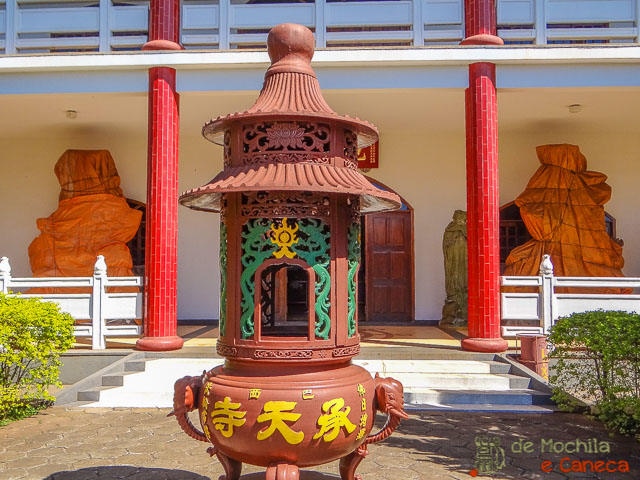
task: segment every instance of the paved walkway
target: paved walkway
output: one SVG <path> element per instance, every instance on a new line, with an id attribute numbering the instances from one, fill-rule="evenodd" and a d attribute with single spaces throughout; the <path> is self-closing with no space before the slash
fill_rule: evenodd
<path id="1" fill-rule="evenodd" d="M 610 437 L 599 423 L 578 415 L 560 414 L 531 414 L 527 415 L 471 413 L 412 412 L 396 433 L 384 442 L 373 446 L 358 470 L 366 480 L 402 480 L 469 479 L 477 473 L 477 478 L 509 478 L 542 479 L 587 478 L 632 480 L 640 478 L 640 444 L 626 437 Z M 163 409 L 69 409 L 54 406 L 37 416 L 0 428 L 0 479 L 57 480 L 125 479 L 140 480 L 216 480 L 223 472 L 221 466 L 205 452 L 206 444 L 191 439 L 182 432 L 174 419 L 165 417 L 168 411 Z M 562 472 L 561 468 L 570 468 L 575 460 L 602 461 L 601 469 L 617 469 L 621 461 L 628 462 L 630 472 L 591 473 L 587 464 L 587 473 Z M 301 480 L 323 480 L 338 479 L 337 462 L 302 471 Z M 263 469 L 245 465 L 243 480 L 264 480 Z M 550 474 L 542 471 L 542 461 L 549 461 Z M 559 449 L 572 450 L 577 446 L 581 453 L 561 453 Z M 493 469 L 497 473 L 487 476 L 482 474 L 483 468 Z M 584 452 L 589 447 L 602 452 Z M 608 444 L 610 453 L 603 452 Z M 529 448 L 529 454 L 520 450 Z"/>

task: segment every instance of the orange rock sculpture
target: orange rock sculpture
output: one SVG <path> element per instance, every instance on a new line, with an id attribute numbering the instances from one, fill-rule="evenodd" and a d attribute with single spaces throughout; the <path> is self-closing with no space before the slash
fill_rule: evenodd
<path id="1" fill-rule="evenodd" d="M 513 250 L 507 259 L 504 275 L 537 275 L 543 254 L 550 254 L 556 276 L 602 276 L 606 277 L 623 276 L 622 270 L 624 263 L 621 246 L 610 237 L 606 230 L 604 205 L 611 198 L 611 187 L 605 183 L 607 178 L 604 174 L 587 170 L 587 163 L 578 146 L 563 144 L 538 146 L 536 150 L 541 166 L 530 180 L 525 190 L 515 201 L 527 228 L 533 239 Z"/>
<path id="2" fill-rule="evenodd" d="M 41 233 L 30 245 L 28 251 L 32 270 L 35 277 L 61 276 L 65 277 L 92 276 L 97 255 L 104 255 L 110 276 L 133 276 L 131 255 L 126 243 L 134 237 L 140 224 L 142 213 L 129 207 L 119 186 L 120 180 L 113 159 L 107 150 L 67 150 L 57 162 L 54 170 L 61 186 L 59 208 L 47 218 L 37 218 L 37 226 Z M 38 293 L 52 293 L 51 289 L 38 289 Z"/>

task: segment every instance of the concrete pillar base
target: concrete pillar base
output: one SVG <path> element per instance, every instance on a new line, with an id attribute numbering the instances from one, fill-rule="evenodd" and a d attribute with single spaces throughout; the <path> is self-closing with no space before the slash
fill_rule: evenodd
<path id="1" fill-rule="evenodd" d="M 461 341 L 461 346 L 463 350 L 467 351 L 487 353 L 500 353 L 506 351 L 508 348 L 508 342 L 499 337 L 497 338 L 466 338 Z"/>
<path id="2" fill-rule="evenodd" d="M 138 350 L 151 351 L 165 351 L 178 350 L 182 348 L 184 343 L 183 339 L 178 336 L 168 336 L 164 337 L 142 337 L 137 340 L 136 347 Z"/>

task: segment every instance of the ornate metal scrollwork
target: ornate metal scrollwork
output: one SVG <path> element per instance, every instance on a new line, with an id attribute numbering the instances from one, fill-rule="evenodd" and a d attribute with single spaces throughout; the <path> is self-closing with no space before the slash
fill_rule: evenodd
<path id="1" fill-rule="evenodd" d="M 360 222 L 358 217 L 358 221 L 351 223 L 348 232 L 348 311 L 347 320 L 348 336 L 353 337 L 356 332 L 356 323 L 357 301 L 356 293 L 357 287 L 357 274 L 360 263 L 361 254 L 360 239 Z"/>
<path id="2" fill-rule="evenodd" d="M 330 203 L 328 197 L 320 195 L 297 193 L 275 193 L 257 192 L 242 195 L 242 206 L 241 215 L 247 217 L 318 217 L 328 217 L 330 214 Z"/>
<path id="3" fill-rule="evenodd" d="M 230 130 L 226 130 L 224 134 L 224 142 L 223 146 L 224 150 L 223 149 L 224 155 L 224 168 L 227 168 L 231 166 L 231 134 Z"/>
<path id="4" fill-rule="evenodd" d="M 275 122 L 264 122 L 258 124 L 243 126 L 243 148 L 242 163 L 250 165 L 265 163 L 290 163 L 294 162 L 317 163 L 329 163 L 329 153 L 331 149 L 330 138 L 330 125 L 310 122 L 287 122 L 283 123 Z"/>
<path id="5" fill-rule="evenodd" d="M 312 358 L 313 354 L 313 350 L 256 350 L 253 355 L 257 358 L 271 358 L 275 359 L 290 358 L 302 358 L 307 359 Z"/>
<path id="6" fill-rule="evenodd" d="M 344 157 L 347 162 L 347 166 L 350 168 L 357 169 L 357 158 L 358 154 L 357 135 L 355 132 L 349 130 L 345 130 L 345 134 L 344 139 L 345 139 L 344 148 Z"/>
<path id="7" fill-rule="evenodd" d="M 333 349 L 332 354 L 333 357 L 337 357 L 352 356 L 359 354 L 360 350 L 360 346 L 359 345 L 355 345 L 353 346 L 345 347 L 341 347 Z"/>

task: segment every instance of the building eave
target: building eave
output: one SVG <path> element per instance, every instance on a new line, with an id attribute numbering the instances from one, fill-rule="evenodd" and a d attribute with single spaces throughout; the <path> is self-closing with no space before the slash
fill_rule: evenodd
<path id="1" fill-rule="evenodd" d="M 463 66 L 478 62 L 489 62 L 499 64 L 557 64 L 640 63 L 640 45 L 561 45 L 557 46 L 510 46 L 490 47 L 458 46 L 452 47 L 337 49 L 316 51 L 313 61 L 314 68 L 345 66 Z M 171 52 L 141 52 L 40 54 L 0 56 L 0 72 L 52 72 L 88 70 L 136 70 L 159 66 L 168 66 L 178 70 L 189 69 L 228 68 L 232 69 L 249 68 L 263 68 L 269 65 L 267 53 L 263 51 L 189 51 Z"/>

